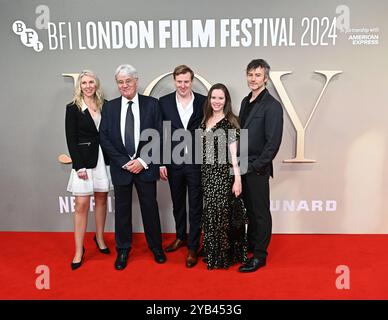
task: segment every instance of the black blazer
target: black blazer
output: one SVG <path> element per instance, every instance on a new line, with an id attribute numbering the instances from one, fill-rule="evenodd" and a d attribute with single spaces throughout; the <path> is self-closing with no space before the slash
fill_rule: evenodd
<path id="1" fill-rule="evenodd" d="M 171 137 L 176 129 L 185 129 L 181 121 L 177 107 L 176 100 L 176 92 L 174 92 L 159 98 L 159 102 L 161 110 L 162 116 L 163 121 L 171 121 Z M 198 93 L 193 92 L 194 96 L 193 109 L 193 113 L 189 120 L 188 124 L 187 129 L 190 133 L 192 138 L 192 152 L 191 157 L 194 164 L 195 158 L 195 143 L 199 143 L 201 145 L 202 141 L 195 141 L 195 130 L 199 128 L 202 120 L 203 120 L 203 110 L 204 104 L 206 100 L 206 96 Z M 182 142 L 183 137 L 178 141 L 171 141 L 171 151 L 173 151 L 176 146 Z M 171 163 L 171 167 L 178 167 L 183 164 Z M 181 157 L 183 157 L 183 151 L 182 149 Z M 168 162 L 166 166 L 170 165 Z"/>
<path id="2" fill-rule="evenodd" d="M 256 171 L 260 174 L 273 176 L 273 166 L 272 161 L 275 157 L 279 149 L 282 140 L 283 122 L 283 110 L 281 105 L 267 90 L 259 103 L 256 102 L 241 129 L 248 129 L 248 143 L 247 150 L 248 160 L 248 172 Z M 249 95 L 242 100 L 239 116 L 241 117 L 245 108 L 249 102 L 251 95 Z M 244 141 L 240 141 L 240 157 L 244 156 L 243 148 Z"/>
<path id="3" fill-rule="evenodd" d="M 72 159 L 72 166 L 76 171 L 82 168 L 95 168 L 97 164 L 98 159 L 99 137 L 99 133 L 91 116 L 88 110 L 82 111 L 73 103 L 69 103 L 66 107 L 65 124 L 65 128 L 67 144 L 71 159 Z M 104 153 L 104 159 L 106 164 L 110 164 L 108 158 Z"/>
<path id="4" fill-rule="evenodd" d="M 121 114 L 121 104 L 122 96 L 108 102 L 102 112 L 102 118 L 100 126 L 100 135 L 101 145 L 104 151 L 108 154 L 110 161 L 110 166 L 112 181 L 114 185 L 127 185 L 131 183 L 133 179 L 133 174 L 121 167 L 131 160 L 127 152 L 124 144 L 122 140 L 120 124 Z M 160 110 L 158 100 L 154 98 L 138 94 L 140 115 L 140 133 L 147 129 L 155 129 L 158 133 L 158 137 L 144 139 L 140 139 L 135 158 L 140 157 L 148 164 L 148 169 L 143 169 L 138 175 L 141 180 L 146 181 L 156 181 L 159 177 L 160 149 L 160 138 L 162 123 Z M 142 149 L 147 145 L 146 150 L 152 145 L 152 150 L 156 156 L 155 161 L 149 160 L 144 157 Z"/>

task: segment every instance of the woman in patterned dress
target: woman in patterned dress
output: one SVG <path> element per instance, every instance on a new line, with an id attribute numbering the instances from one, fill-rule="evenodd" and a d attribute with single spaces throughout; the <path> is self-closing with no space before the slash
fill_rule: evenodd
<path id="1" fill-rule="evenodd" d="M 203 242 L 205 254 L 205 259 L 208 269 L 215 269 L 219 268 L 226 269 L 234 263 L 243 262 L 247 259 L 247 241 L 245 233 L 240 239 L 232 239 L 230 235 L 231 219 L 234 213 L 232 207 L 234 199 L 240 196 L 242 189 L 241 179 L 237 159 L 237 145 L 240 133 L 238 120 L 232 111 L 230 94 L 224 84 L 217 83 L 210 88 L 204 108 L 204 118 L 200 128 L 202 129 L 203 156 L 202 173 L 202 183 L 204 199 L 204 209 L 202 221 L 202 225 L 204 236 Z"/>

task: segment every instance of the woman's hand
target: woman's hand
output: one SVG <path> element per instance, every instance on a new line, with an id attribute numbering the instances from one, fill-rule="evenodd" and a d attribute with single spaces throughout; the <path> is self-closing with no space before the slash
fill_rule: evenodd
<path id="1" fill-rule="evenodd" d="M 88 178 L 87 171 L 85 170 L 81 170 L 77 172 L 78 177 L 83 180 L 87 180 Z"/>
<path id="2" fill-rule="evenodd" d="M 235 180 L 232 187 L 232 193 L 234 194 L 236 198 L 240 195 L 242 191 L 242 187 L 241 180 L 239 179 L 235 179 Z"/>

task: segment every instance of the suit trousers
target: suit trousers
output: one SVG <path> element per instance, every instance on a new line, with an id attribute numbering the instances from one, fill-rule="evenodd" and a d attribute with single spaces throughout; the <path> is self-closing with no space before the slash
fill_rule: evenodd
<path id="1" fill-rule="evenodd" d="M 201 174 L 200 167 L 195 167 L 191 165 L 184 165 L 178 168 L 168 168 L 168 178 L 173 205 L 173 213 L 176 226 L 176 238 L 183 240 L 187 238 L 188 242 L 188 248 L 192 250 L 197 250 L 199 247 L 201 232 L 201 224 L 203 205 L 201 183 Z M 188 238 L 186 234 L 187 228 L 187 211 L 186 206 L 187 196 L 188 194 L 189 212 L 189 229 Z"/>
<path id="2" fill-rule="evenodd" d="M 267 254 L 267 249 L 271 240 L 272 230 L 272 219 L 270 209 L 270 200 L 269 179 L 269 175 L 259 175 L 254 171 L 242 176 L 242 181 L 243 199 L 247 210 L 248 222 L 248 246 L 252 249 L 254 257 L 261 259 L 266 258 Z"/>
<path id="3" fill-rule="evenodd" d="M 130 251 L 132 243 L 132 197 L 133 183 L 135 186 L 137 191 L 146 240 L 150 249 L 153 250 L 162 250 L 162 244 L 161 227 L 158 206 L 156 198 L 157 194 L 156 190 L 156 181 L 148 182 L 141 181 L 135 174 L 131 184 L 122 186 L 116 185 L 114 187 L 115 201 L 115 234 L 116 248 L 118 252 L 123 251 Z"/>

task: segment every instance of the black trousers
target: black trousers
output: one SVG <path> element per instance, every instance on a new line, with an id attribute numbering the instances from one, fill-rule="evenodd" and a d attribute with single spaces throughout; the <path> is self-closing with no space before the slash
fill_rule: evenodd
<path id="1" fill-rule="evenodd" d="M 272 230 L 272 219 L 270 209 L 270 200 L 269 179 L 269 175 L 259 175 L 254 171 L 242 176 L 243 198 L 246 207 L 249 224 L 248 225 L 248 246 L 252 249 L 254 257 L 260 259 L 265 258 L 268 254 L 267 249 L 271 240 Z"/>
<path id="2" fill-rule="evenodd" d="M 194 167 L 190 165 L 184 165 L 179 168 L 168 168 L 168 178 L 173 206 L 173 212 L 176 228 L 176 238 L 183 240 L 187 238 L 188 241 L 188 248 L 192 250 L 197 250 L 199 247 L 201 232 L 201 223 L 203 208 L 203 204 L 201 184 L 201 175 L 200 166 Z M 188 209 L 189 223 L 189 232 L 187 237 L 187 207 L 186 203 L 187 199 L 188 194 L 189 211 Z"/>
<path id="3" fill-rule="evenodd" d="M 115 202 L 115 238 L 117 251 L 130 251 L 132 244 L 132 194 L 133 184 L 135 185 L 138 195 L 144 229 L 145 234 L 148 245 L 151 250 L 162 250 L 162 244 L 161 227 L 158 206 L 156 198 L 156 181 L 148 182 L 141 181 L 136 175 L 130 185 L 120 186 L 114 186 Z"/>

